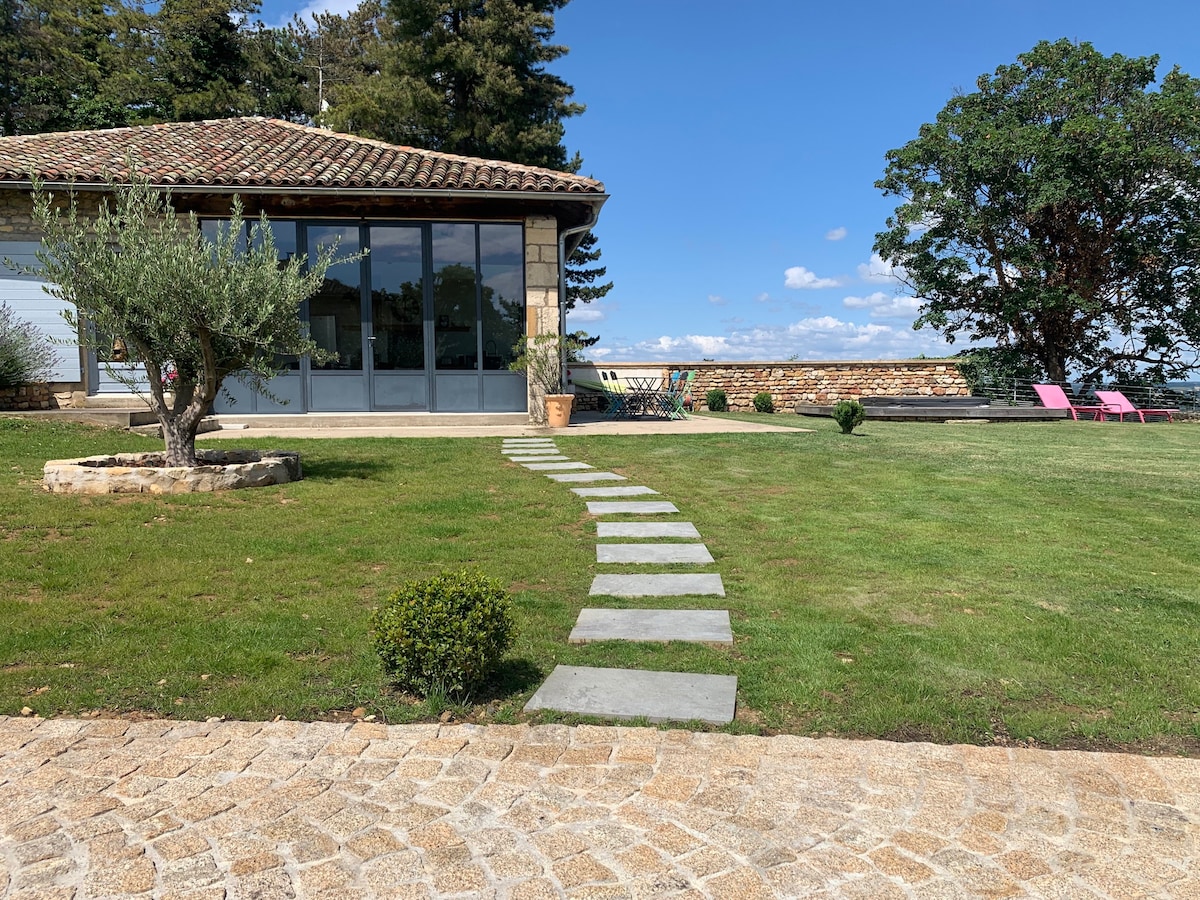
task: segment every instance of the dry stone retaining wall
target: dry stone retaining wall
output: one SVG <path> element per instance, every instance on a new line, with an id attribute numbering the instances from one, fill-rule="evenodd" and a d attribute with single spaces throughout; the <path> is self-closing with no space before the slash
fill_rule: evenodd
<path id="1" fill-rule="evenodd" d="M 702 405 L 708 390 L 718 388 L 725 390 L 731 412 L 753 410 L 753 397 L 761 391 L 770 392 L 776 409 L 790 411 L 797 403 L 828 404 L 844 399 L 881 396 L 968 396 L 970 391 L 966 381 L 958 371 L 954 362 L 945 360 L 904 360 L 900 361 L 822 362 L 682 363 L 671 368 L 696 370 L 696 377 L 692 394 Z"/>
<path id="2" fill-rule="evenodd" d="M 694 370 L 696 374 L 692 395 L 699 409 L 704 407 L 707 391 L 716 388 L 725 390 L 730 411 L 752 411 L 755 393 L 770 391 L 776 411 L 791 411 L 797 403 L 825 405 L 844 399 L 881 396 L 969 396 L 970 390 L 953 360 L 918 360 L 893 361 L 791 362 L 686 362 L 663 364 L 605 363 L 604 368 L 624 377 L 628 374 L 641 375 L 652 369 L 666 376 L 668 372 Z M 598 408 L 604 404 L 599 394 L 586 395 L 576 401 L 576 409 Z M 599 380 L 590 372 L 594 365 L 578 365 L 581 377 Z"/>
<path id="3" fill-rule="evenodd" d="M 48 383 L 35 383 L 13 387 L 0 388 L 0 411 L 15 411 L 46 410 L 54 408 L 58 405 Z"/>

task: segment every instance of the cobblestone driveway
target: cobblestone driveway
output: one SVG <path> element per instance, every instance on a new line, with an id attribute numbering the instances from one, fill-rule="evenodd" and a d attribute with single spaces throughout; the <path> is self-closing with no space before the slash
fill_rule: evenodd
<path id="1" fill-rule="evenodd" d="M 0 897 L 306 898 L 419 897 L 525 898 L 992 897 L 1200 897 L 1195 841 L 1200 810 L 1200 761 L 1119 755 L 707 734 L 624 727 L 404 726 L 224 722 L 196 723 L 0 719 Z"/>

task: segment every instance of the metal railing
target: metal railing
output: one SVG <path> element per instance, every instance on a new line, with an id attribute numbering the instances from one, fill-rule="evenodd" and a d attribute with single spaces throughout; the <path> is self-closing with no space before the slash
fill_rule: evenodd
<path id="1" fill-rule="evenodd" d="M 1180 382 L 1155 385 L 1110 383 L 1086 387 L 1078 383 L 1069 385 L 1068 392 L 1079 404 L 1092 399 L 1093 388 L 1121 391 L 1135 406 L 1145 408 L 1177 408 L 1183 413 L 1200 414 L 1200 383 L 1186 383 Z M 987 397 L 993 405 L 1034 406 L 1041 405 L 1031 379 L 989 379 L 974 386 L 972 395 Z"/>

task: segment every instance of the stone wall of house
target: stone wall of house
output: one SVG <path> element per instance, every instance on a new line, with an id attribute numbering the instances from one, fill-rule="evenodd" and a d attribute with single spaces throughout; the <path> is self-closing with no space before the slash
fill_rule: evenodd
<path id="1" fill-rule="evenodd" d="M 664 377 L 676 370 L 697 372 L 691 393 L 698 408 L 704 408 L 706 395 L 710 389 L 719 388 L 725 391 L 730 411 L 753 411 L 753 396 L 762 391 L 770 392 L 776 411 L 791 411 L 797 403 L 828 405 L 843 399 L 882 396 L 969 396 L 969 387 L 952 360 L 918 360 L 893 361 L 785 362 L 685 362 L 664 364 L 659 367 Z M 605 363 L 603 368 L 617 372 L 618 377 L 644 374 L 649 367 L 643 363 Z M 578 404 L 579 408 L 593 408 L 599 401 L 590 396 Z"/>
<path id="2" fill-rule="evenodd" d="M 31 202 L 28 192 L 0 191 L 0 240 L 23 240 L 40 239 L 41 234 L 33 224 Z"/>
<path id="3" fill-rule="evenodd" d="M 23 411 L 52 409 L 58 406 L 50 385 L 45 382 L 13 387 L 0 388 L 0 411 Z"/>
<path id="4" fill-rule="evenodd" d="M 526 335 L 551 334 L 559 334 L 559 296 L 558 237 L 556 220 L 550 216 L 530 216 L 525 219 L 525 253 Z M 546 415 L 543 396 L 537 386 L 530 381 L 528 399 L 530 421 L 536 424 L 545 424 Z"/>
<path id="5" fill-rule="evenodd" d="M 0 190 L 0 240 L 41 240 L 42 234 L 33 223 L 32 212 L 32 202 L 29 190 Z M 81 192 L 76 196 L 81 214 L 93 217 L 98 210 L 101 199 L 103 195 L 97 192 Z M 55 188 L 52 192 L 63 207 L 67 202 L 67 191 Z"/>

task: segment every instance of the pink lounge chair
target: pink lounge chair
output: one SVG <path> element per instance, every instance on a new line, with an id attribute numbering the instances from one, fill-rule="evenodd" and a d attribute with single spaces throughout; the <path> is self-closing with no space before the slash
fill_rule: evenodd
<path id="1" fill-rule="evenodd" d="M 1141 422 L 1145 424 L 1145 414 L 1166 416 L 1168 422 L 1173 422 L 1173 413 L 1178 412 L 1178 409 L 1138 409 L 1119 391 L 1102 391 L 1096 390 L 1095 395 L 1104 405 L 1102 409 L 1102 416 L 1106 414 L 1119 414 L 1119 420 L 1123 422 L 1125 414 L 1136 414 Z"/>
<path id="2" fill-rule="evenodd" d="M 1073 419 L 1079 421 L 1078 412 L 1092 412 L 1094 421 L 1103 421 L 1105 409 L 1103 406 L 1079 406 L 1072 404 L 1062 387 L 1056 384 L 1034 384 L 1033 386 L 1043 406 L 1049 409 L 1066 409 L 1070 411 Z"/>

